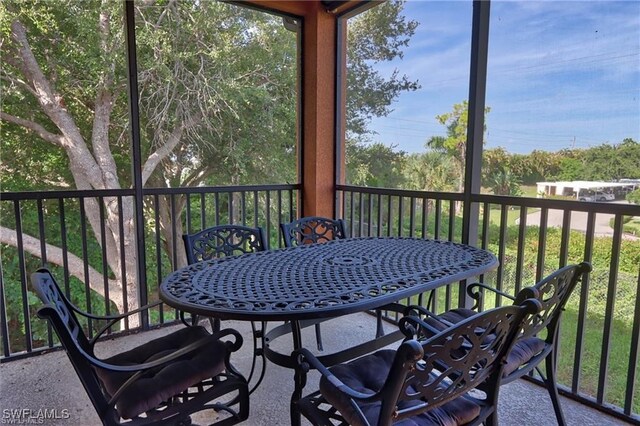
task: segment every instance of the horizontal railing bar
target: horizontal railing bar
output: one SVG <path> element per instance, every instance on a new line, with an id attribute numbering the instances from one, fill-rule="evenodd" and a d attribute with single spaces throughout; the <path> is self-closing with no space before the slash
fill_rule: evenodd
<path id="1" fill-rule="evenodd" d="M 612 214 L 635 215 L 640 215 L 640 206 L 632 204 L 623 204 L 604 202 L 590 202 L 541 198 L 521 197 L 503 196 L 483 194 L 473 194 L 471 198 L 472 202 L 488 203 L 501 205 L 505 204 L 513 206 L 526 207 L 542 207 L 550 209 L 601 213 Z M 452 200 L 459 201 L 463 200 L 463 193 L 423 191 L 362 187 L 346 185 L 337 185 L 335 190 L 342 191 L 349 191 L 366 193 L 420 198 L 424 197 L 445 200 Z"/>
<path id="2" fill-rule="evenodd" d="M 189 194 L 212 193 L 225 193 L 240 192 L 265 191 L 302 190 L 302 184 L 276 184 L 272 185 L 222 186 L 211 186 L 183 188 L 145 188 L 142 192 L 146 195 L 150 195 L 157 194 L 161 195 L 174 194 Z"/>
<path id="3" fill-rule="evenodd" d="M 134 196 L 135 194 L 134 190 L 130 189 L 107 189 L 105 190 L 91 190 L 45 191 L 37 192 L 33 191 L 19 192 L 4 192 L 0 193 L 0 201 L 21 200 L 19 201 L 54 199 L 67 198 L 80 198 L 111 197 Z"/>
<path id="4" fill-rule="evenodd" d="M 46 191 L 0 192 L 0 201 L 4 200 L 9 201 L 22 200 L 38 200 L 64 198 L 82 198 L 103 197 L 134 196 L 136 192 L 132 189 L 105 189 L 103 190 L 66 190 Z M 221 186 L 184 187 L 182 188 L 143 188 L 143 195 L 197 194 L 238 192 L 253 191 L 259 191 L 298 190 L 302 189 L 302 184 L 276 184 L 274 185 Z"/>
<path id="5" fill-rule="evenodd" d="M 628 204 L 622 204 L 606 202 L 591 202 L 538 198 L 516 197 L 479 194 L 473 194 L 471 200 L 473 202 L 486 202 L 494 204 L 518 206 L 524 207 L 545 208 L 557 210 L 566 210 L 612 214 L 633 215 L 640 215 L 640 205 Z"/>
<path id="6" fill-rule="evenodd" d="M 404 197 L 427 198 L 437 198 L 445 200 L 463 201 L 463 193 L 446 193 L 427 191 L 406 190 L 398 189 L 379 188 L 371 187 L 363 187 L 347 185 L 336 185 L 336 191 L 354 192 L 358 192 L 370 194 L 377 194 Z"/>

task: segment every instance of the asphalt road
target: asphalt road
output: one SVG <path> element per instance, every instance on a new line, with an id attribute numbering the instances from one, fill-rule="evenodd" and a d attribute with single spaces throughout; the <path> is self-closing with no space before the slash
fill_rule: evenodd
<path id="1" fill-rule="evenodd" d="M 615 216 L 611 214 L 601 214 L 596 214 L 595 223 L 595 236 L 613 236 L 613 230 L 610 225 L 610 220 Z M 573 211 L 571 215 L 571 229 L 586 232 L 588 212 Z M 549 210 L 548 213 L 547 227 L 562 227 L 564 210 Z M 527 215 L 527 224 L 533 225 L 540 223 L 540 211 Z M 639 237 L 627 234 L 623 234 L 624 239 L 639 240 Z M 617 201 L 614 203 L 628 203 L 625 201 Z"/>

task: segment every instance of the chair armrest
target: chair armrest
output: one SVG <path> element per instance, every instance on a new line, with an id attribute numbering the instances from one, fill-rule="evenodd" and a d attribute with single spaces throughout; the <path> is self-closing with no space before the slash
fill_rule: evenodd
<path id="1" fill-rule="evenodd" d="M 234 339 L 232 343 L 231 341 L 226 342 L 229 352 L 234 352 L 238 351 L 241 347 L 243 343 L 243 338 L 241 334 L 237 330 L 229 328 L 211 332 L 211 336 L 221 341 L 223 337 L 229 336 L 233 336 Z"/>
<path id="2" fill-rule="evenodd" d="M 302 348 L 293 352 L 297 363 L 297 368 L 302 368 L 306 370 L 310 367 L 316 370 L 340 391 L 349 397 L 363 401 L 373 401 L 381 398 L 380 397 L 379 393 L 366 394 L 356 391 L 345 384 L 320 362 L 316 356 L 312 354 L 309 350 Z"/>
<path id="3" fill-rule="evenodd" d="M 418 305 L 409 305 L 404 308 L 403 315 L 414 316 L 425 316 L 435 318 L 437 319 L 437 314 L 422 306 Z"/>
<path id="4" fill-rule="evenodd" d="M 407 316 L 414 316 L 420 318 L 421 316 L 425 317 L 429 317 L 448 327 L 455 325 L 455 324 L 441 317 L 435 313 L 422 306 L 416 305 L 410 305 L 405 308 L 404 315 Z"/>
<path id="5" fill-rule="evenodd" d="M 374 309 L 376 310 L 395 312 L 404 314 L 404 312 L 407 308 L 407 306 L 400 303 L 394 302 L 379 307 Z"/>
<path id="6" fill-rule="evenodd" d="M 476 309 L 480 306 L 483 296 L 483 290 L 487 290 L 513 301 L 517 299 L 511 295 L 494 288 L 483 283 L 472 283 L 468 284 L 466 289 L 468 296 L 476 301 L 472 309 Z"/>
<path id="7" fill-rule="evenodd" d="M 108 323 L 104 325 L 89 342 L 93 346 L 100 337 L 110 328 L 116 323 L 129 316 L 136 314 L 159 305 L 163 302 L 158 301 L 121 314 L 109 316 L 101 316 L 85 312 L 81 310 L 74 305 L 70 304 L 75 313 L 90 319 L 104 321 Z"/>
<path id="8" fill-rule="evenodd" d="M 405 336 L 405 341 L 416 338 L 425 337 L 429 338 L 443 331 L 443 329 L 440 329 L 428 323 L 417 315 L 406 315 L 399 320 L 398 326 L 400 330 Z M 451 324 L 434 316 L 433 319 L 442 324 L 446 328 L 450 326 Z"/>

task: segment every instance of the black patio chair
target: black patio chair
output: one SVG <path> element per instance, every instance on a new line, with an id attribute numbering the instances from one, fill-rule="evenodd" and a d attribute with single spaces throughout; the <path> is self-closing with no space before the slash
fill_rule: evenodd
<path id="1" fill-rule="evenodd" d="M 265 237 L 263 229 L 259 227 L 255 228 L 238 225 L 220 225 L 205 229 L 197 233 L 182 235 L 188 262 L 190 264 L 211 259 L 248 253 L 264 251 L 268 249 L 268 243 Z M 261 374 L 251 390 L 251 394 L 258 387 L 264 377 L 266 361 L 258 343 L 263 338 L 265 326 L 263 322 L 259 328 L 255 322 L 251 322 L 253 341 L 254 353 L 262 356 L 262 365 Z M 185 317 L 184 312 L 180 311 L 180 319 L 187 325 L 198 324 L 199 316 L 192 314 L 190 323 Z M 212 330 L 220 330 L 220 320 L 216 318 L 209 318 Z M 248 379 L 250 382 L 253 377 L 256 366 L 254 355 Z"/>
<path id="2" fill-rule="evenodd" d="M 418 330 L 425 324 L 417 316 L 405 316 L 399 321 L 400 328 L 407 337 L 397 350 L 384 349 L 345 364 L 340 364 L 327 368 L 305 348 L 298 352 L 298 363 L 303 375 L 312 367 L 321 373 L 319 390 L 301 399 L 298 404 L 301 413 L 315 425 L 368 425 L 387 426 L 392 424 L 405 426 L 434 425 L 458 425 L 495 424 L 497 420 L 496 408 L 503 363 L 527 317 L 536 314 L 540 308 L 540 303 L 531 298 L 521 304 L 493 309 L 471 317 L 426 339 L 416 339 Z"/>
<path id="3" fill-rule="evenodd" d="M 254 228 L 238 225 L 220 225 L 205 229 L 199 232 L 192 234 L 186 234 L 182 236 L 185 248 L 188 263 L 191 264 L 220 257 L 231 256 L 268 250 L 268 245 L 261 227 Z M 180 311 L 180 318 L 186 325 L 197 324 L 199 317 L 192 314 L 190 323 L 185 317 L 184 312 Z M 217 330 L 221 327 L 218 319 L 210 318 L 212 330 Z"/>
<path id="4" fill-rule="evenodd" d="M 187 261 L 190 265 L 194 263 L 226 256 L 234 256 L 242 254 L 268 250 L 268 244 L 261 227 L 251 228 L 247 226 L 237 225 L 220 225 L 208 228 L 194 234 L 186 234 L 181 237 L 184 242 L 184 248 L 187 255 Z M 213 318 L 209 318 L 212 330 L 220 330 L 220 320 Z M 191 315 L 191 324 L 197 324 L 199 319 L 197 315 Z M 185 324 L 190 325 L 184 316 L 184 312 L 180 312 L 180 318 Z"/>
<path id="5" fill-rule="evenodd" d="M 346 227 L 343 219 L 333 219 L 316 216 L 311 216 L 298 219 L 289 223 L 281 223 L 280 226 L 283 236 L 285 247 L 292 247 L 304 244 L 316 243 L 346 238 Z M 315 330 L 318 350 L 323 350 L 320 323 L 315 324 Z"/>
<path id="6" fill-rule="evenodd" d="M 208 228 L 197 233 L 187 235 L 183 235 L 183 239 L 189 264 L 220 257 L 268 250 L 268 245 L 261 227 L 254 228 L 238 225 L 221 225 Z"/>
<path id="7" fill-rule="evenodd" d="M 303 244 L 316 243 L 320 242 L 346 238 L 346 227 L 343 219 L 333 219 L 315 216 L 304 217 L 289 223 L 284 223 L 280 224 L 281 230 L 283 235 L 285 247 L 291 247 Z"/>
<path id="8" fill-rule="evenodd" d="M 45 305 L 37 311 L 40 318 L 47 319 L 57 334 L 92 403 L 104 425 L 190 425 L 190 414 L 208 409 L 228 413 L 214 424 L 222 426 L 236 424 L 248 418 L 249 408 L 248 384 L 243 376 L 237 372 L 230 362 L 230 354 L 242 346 L 242 338 L 237 331 L 230 329 L 222 330 L 211 334 L 200 326 L 187 327 L 106 359 L 99 359 L 94 353 L 94 345 L 103 333 L 123 318 L 136 314 L 158 304 L 143 307 L 121 315 L 105 317 L 83 312 L 72 304 L 63 294 L 51 273 L 46 269 L 40 269 L 30 276 L 36 292 Z M 78 315 L 93 321 L 105 320 L 106 324 L 89 340 L 78 320 Z"/>
<path id="9" fill-rule="evenodd" d="M 560 426 L 566 424 L 560 403 L 556 383 L 557 348 L 560 321 L 562 312 L 572 292 L 583 276 L 591 271 L 591 264 L 584 262 L 579 264 L 566 266 L 549 275 L 533 286 L 522 289 L 515 297 L 481 283 L 472 283 L 467 286 L 467 294 L 476 301 L 472 309 L 453 309 L 437 316 L 421 307 L 411 306 L 404 313 L 408 315 L 423 315 L 428 323 L 437 330 L 449 327 L 477 314 L 478 307 L 483 306 L 484 291 L 489 291 L 506 298 L 517 304 L 529 298 L 534 298 L 541 303 L 542 309 L 540 313 L 534 316 L 524 325 L 523 330 L 507 358 L 503 374 L 502 384 L 507 384 L 535 370 L 540 374 L 550 395 L 557 421 Z M 545 359 L 546 376 L 538 366 Z M 543 338 L 536 336 L 545 330 L 547 335 Z"/>

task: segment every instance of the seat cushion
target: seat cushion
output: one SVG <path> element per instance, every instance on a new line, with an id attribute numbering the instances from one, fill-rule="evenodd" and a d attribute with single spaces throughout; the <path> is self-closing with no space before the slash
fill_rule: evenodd
<path id="1" fill-rule="evenodd" d="M 507 358 L 506 363 L 503 368 L 503 377 L 505 377 L 512 373 L 531 360 L 536 355 L 545 349 L 546 345 L 545 341 L 536 337 L 528 337 L 517 341 L 512 348 Z"/>
<path id="2" fill-rule="evenodd" d="M 224 371 L 225 367 L 224 361 L 227 351 L 226 345 L 212 336 L 201 325 L 181 329 L 171 334 L 148 342 L 136 348 L 104 360 L 111 365 L 129 366 L 150 362 L 165 356 L 204 338 L 210 339 L 208 343 L 194 351 L 180 357 L 166 365 L 149 370 L 124 390 L 116 403 L 116 410 L 122 418 L 129 419 L 156 407 L 163 402 L 205 379 L 213 377 Z M 95 367 L 96 372 L 108 394 L 113 395 L 134 373 L 119 373 Z"/>
<path id="3" fill-rule="evenodd" d="M 392 350 L 382 350 L 358 359 L 346 364 L 341 364 L 330 368 L 331 372 L 345 384 L 354 390 L 366 394 L 373 394 L 381 390 L 389 373 L 396 352 Z M 434 425 L 443 426 L 455 426 L 465 424 L 473 420 L 480 414 L 480 406 L 463 397 L 461 397 L 416 416 L 398 421 L 393 425 L 402 426 Z M 349 424 L 354 425 L 362 424 L 355 410 L 350 403 L 350 399 L 342 393 L 326 378 L 322 377 L 320 381 L 320 391 L 326 401 L 338 410 Z M 379 400 L 371 403 L 359 403 L 359 407 L 367 420 L 372 425 L 377 424 L 382 404 Z M 398 405 L 399 409 L 404 409 L 421 403 L 415 400 L 401 400 Z"/>
<path id="4" fill-rule="evenodd" d="M 536 355 L 545 349 L 546 344 L 544 340 L 536 337 L 528 337 L 523 339 L 519 339 L 514 345 L 509 354 L 503 369 L 503 377 L 506 377 L 528 362 Z M 448 311 L 438 316 L 440 318 L 450 323 L 457 323 L 471 317 L 477 313 L 473 310 L 461 308 Z M 444 328 L 443 324 L 431 319 L 428 323 L 440 329 Z"/>

